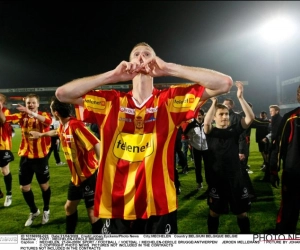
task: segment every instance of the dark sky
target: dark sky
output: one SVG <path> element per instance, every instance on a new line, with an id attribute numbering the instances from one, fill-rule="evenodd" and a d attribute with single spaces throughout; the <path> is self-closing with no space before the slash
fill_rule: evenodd
<path id="1" fill-rule="evenodd" d="M 186 65 L 210 68 L 231 75 L 234 80 L 240 80 L 249 81 L 245 95 L 253 104 L 257 100 L 269 100 L 270 104 L 276 102 L 275 67 L 275 49 L 263 42 L 258 32 L 258 28 L 266 21 L 278 14 L 289 15 L 298 24 L 298 32 L 293 39 L 277 48 L 279 55 L 280 69 L 279 73 L 281 80 L 289 79 L 300 75 L 300 14 L 300 1 L 226 1 L 222 2 L 196 1 L 152 1 L 138 2 L 134 1 L 74 2 L 39 2 L 32 3 L 10 1 L 12 2 L 0 1 L 0 88 L 29 87 L 50 87 L 59 86 L 76 78 L 97 74 L 113 69 L 123 60 L 127 60 L 132 47 L 138 42 L 145 41 L 153 47 L 159 57 L 166 61 Z M 155 83 L 183 81 L 173 78 L 157 78 Z"/>

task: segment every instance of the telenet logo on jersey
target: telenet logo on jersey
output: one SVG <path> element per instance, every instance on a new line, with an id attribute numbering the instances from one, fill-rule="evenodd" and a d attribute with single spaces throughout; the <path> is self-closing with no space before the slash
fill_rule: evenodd
<path id="1" fill-rule="evenodd" d="M 182 107 L 186 108 L 190 108 L 194 102 L 195 100 L 195 96 L 192 94 L 188 94 L 185 96 L 177 96 L 174 98 L 173 105 L 176 108 L 182 108 Z"/>
<path id="2" fill-rule="evenodd" d="M 101 109 L 101 110 L 105 108 L 106 103 L 106 99 L 101 97 L 95 98 L 97 97 L 89 98 L 89 96 L 86 96 L 85 100 L 84 100 L 86 103 L 86 107 L 91 107 L 95 109 Z"/>
<path id="3" fill-rule="evenodd" d="M 119 134 L 115 142 L 114 149 L 113 148 L 114 155 L 118 158 L 131 162 L 137 162 L 141 161 L 146 157 L 152 154 L 154 150 L 154 147 L 153 138 L 152 134 L 132 134 L 122 133 L 120 134 Z"/>

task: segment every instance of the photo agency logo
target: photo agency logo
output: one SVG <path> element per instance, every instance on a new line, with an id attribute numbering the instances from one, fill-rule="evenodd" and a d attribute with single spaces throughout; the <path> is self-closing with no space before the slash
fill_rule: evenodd
<path id="1" fill-rule="evenodd" d="M 267 244 L 299 244 L 300 246 L 300 235 L 298 234 L 254 234 L 253 237 L 253 241 L 262 243 Z"/>

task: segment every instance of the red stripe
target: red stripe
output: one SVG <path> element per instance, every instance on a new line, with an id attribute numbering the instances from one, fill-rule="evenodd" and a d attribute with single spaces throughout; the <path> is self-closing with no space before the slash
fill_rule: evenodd
<path id="1" fill-rule="evenodd" d="M 290 117 L 293 119 L 290 119 L 289 124 L 290 122 L 290 128 L 291 128 L 289 137 L 288 142 L 290 143 L 292 140 L 294 132 L 294 122 L 293 124 L 294 119 L 292 118 L 295 114 L 293 112 L 293 115 L 292 113 Z"/>
<path id="2" fill-rule="evenodd" d="M 100 212 L 100 201 L 102 200 L 102 196 L 103 194 L 102 189 L 104 173 L 106 171 L 110 172 L 110 170 L 106 169 L 105 168 L 105 164 L 107 160 L 107 156 L 111 154 L 108 152 L 109 148 L 110 147 L 103 147 L 104 141 L 107 145 L 111 145 L 112 141 L 112 136 L 115 132 L 114 128 L 118 127 L 117 126 L 117 120 L 112 118 L 112 114 L 114 111 L 112 110 L 108 115 L 108 117 L 107 122 L 102 126 L 106 126 L 110 129 L 105 130 L 106 132 L 105 134 L 101 134 L 101 138 L 100 149 L 102 152 L 102 159 L 100 163 L 98 172 L 94 204 L 94 213 L 97 218 Z M 94 114 L 97 118 L 98 124 L 101 124 L 103 120 L 104 116 L 100 114 Z"/>
<path id="3" fill-rule="evenodd" d="M 155 159 L 153 165 L 152 180 L 153 196 L 156 209 L 156 214 L 158 215 L 167 211 L 168 211 L 168 204 L 167 200 L 165 183 L 162 166 L 163 166 L 162 159 L 163 161 L 163 150 L 157 150 Z M 156 124 L 156 128 L 157 144 L 160 145 L 164 145 L 165 143 L 166 137 L 168 133 L 169 125 L 169 120 L 167 119 L 168 115 L 166 109 L 161 107 L 160 111 L 159 116 L 157 116 Z M 169 152 L 167 162 L 171 164 L 175 161 L 170 158 L 174 158 L 174 144 L 170 144 L 170 147 L 167 149 L 172 149 Z"/>
<path id="4" fill-rule="evenodd" d="M 135 183 L 135 187 L 137 187 L 136 191 L 135 200 L 135 209 L 137 218 L 148 218 L 147 213 L 147 195 L 146 180 L 145 175 L 146 177 L 145 170 L 145 166 L 144 161 L 139 165 L 138 170 L 136 176 Z"/>
<path id="5" fill-rule="evenodd" d="M 163 169 L 161 166 L 161 163 L 158 163 L 159 159 L 162 160 L 162 158 L 158 157 L 157 157 L 154 163 L 152 174 L 152 182 L 153 194 L 154 202 L 156 209 L 156 214 L 159 215 L 162 213 L 165 213 L 168 209 L 168 205 L 166 193 L 166 189 L 164 180 Z"/>
<path id="6" fill-rule="evenodd" d="M 128 161 L 120 160 L 116 169 L 116 170 L 112 191 L 112 215 L 114 218 L 122 216 L 123 218 L 124 210 L 124 194 L 128 177 L 129 166 L 129 162 Z"/>

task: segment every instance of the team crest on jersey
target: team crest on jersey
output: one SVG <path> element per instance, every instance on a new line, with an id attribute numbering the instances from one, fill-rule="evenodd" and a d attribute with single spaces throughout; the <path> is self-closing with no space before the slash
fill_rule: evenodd
<path id="1" fill-rule="evenodd" d="M 144 122 L 142 117 L 140 116 L 136 116 L 134 121 L 136 129 L 143 129 L 144 127 Z"/>
<path id="2" fill-rule="evenodd" d="M 185 96 L 177 96 L 174 98 L 173 105 L 176 108 L 189 108 L 194 104 L 195 100 L 195 96 L 192 94 L 188 94 Z"/>
<path id="3" fill-rule="evenodd" d="M 121 105 L 120 110 L 120 112 L 132 115 L 136 114 L 135 113 L 135 109 L 128 108 L 126 107 L 122 107 Z"/>
<path id="4" fill-rule="evenodd" d="M 113 150 L 114 154 L 117 158 L 125 160 L 131 162 L 138 162 L 143 161 L 144 158 L 151 155 L 153 153 L 154 149 L 154 145 L 153 138 L 152 134 L 134 134 L 120 133 L 117 137 L 116 141 L 115 142 Z"/>

